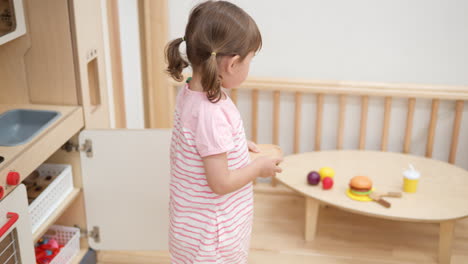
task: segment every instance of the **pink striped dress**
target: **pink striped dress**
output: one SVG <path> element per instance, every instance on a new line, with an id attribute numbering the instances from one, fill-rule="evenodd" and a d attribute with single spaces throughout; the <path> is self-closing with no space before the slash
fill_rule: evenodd
<path id="1" fill-rule="evenodd" d="M 234 192 L 224 195 L 218 195 L 212 192 L 207 182 L 203 165 L 202 157 L 223 153 L 227 153 L 229 170 L 234 170 L 246 166 L 250 161 L 249 153 L 242 120 L 239 112 L 229 97 L 219 102 L 214 104 L 209 101 L 204 93 L 190 90 L 187 84 L 177 95 L 171 150 L 170 214 L 169 246 L 172 264 L 187 263 L 207 263 L 232 264 L 247 263 L 253 213 L 253 189 L 251 183 Z"/>

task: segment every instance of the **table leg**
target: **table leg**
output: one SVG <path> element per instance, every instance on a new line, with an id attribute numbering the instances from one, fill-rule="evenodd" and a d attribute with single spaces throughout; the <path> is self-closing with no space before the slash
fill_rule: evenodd
<path id="1" fill-rule="evenodd" d="M 305 240 L 307 241 L 311 241 L 315 239 L 317 223 L 318 220 L 320 204 L 318 200 L 308 197 L 306 197 L 305 214 L 306 214 L 305 219 Z"/>
<path id="2" fill-rule="evenodd" d="M 451 220 L 449 221 L 445 221 L 440 223 L 439 244 L 439 264 L 450 264 L 451 260 L 452 250 L 452 246 L 454 235 L 455 220 Z"/>

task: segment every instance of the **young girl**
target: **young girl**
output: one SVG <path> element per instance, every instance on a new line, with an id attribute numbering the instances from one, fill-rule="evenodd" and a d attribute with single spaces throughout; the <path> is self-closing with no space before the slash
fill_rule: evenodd
<path id="1" fill-rule="evenodd" d="M 190 65 L 193 71 L 193 77 L 177 95 L 171 151 L 170 216 L 170 250 L 172 263 L 247 263 L 253 212 L 253 191 L 251 182 L 258 177 L 269 177 L 282 170 L 277 165 L 281 160 L 264 157 L 250 162 L 249 150 L 258 151 L 256 145 L 246 141 L 243 125 L 239 111 L 221 87 L 228 88 L 237 87 L 246 79 L 251 61 L 256 51 L 260 49 L 262 42 L 260 33 L 255 22 L 245 11 L 231 3 L 223 1 L 210 1 L 199 4 L 192 10 L 183 38 L 176 39 L 169 43 L 166 54 L 169 65 L 167 70 L 174 79 L 182 81 L 182 70 Z M 185 41 L 188 62 L 182 58 L 179 49 L 180 44 Z"/>

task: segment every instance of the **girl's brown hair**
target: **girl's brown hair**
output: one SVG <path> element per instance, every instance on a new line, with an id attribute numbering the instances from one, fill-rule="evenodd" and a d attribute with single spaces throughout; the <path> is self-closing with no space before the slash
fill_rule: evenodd
<path id="1" fill-rule="evenodd" d="M 261 35 L 255 22 L 246 12 L 237 6 L 229 2 L 223 1 L 207 1 L 198 5 L 191 11 L 185 33 L 185 37 L 176 39 L 170 42 L 166 48 L 166 57 L 168 64 L 167 71 L 176 81 L 183 81 L 182 70 L 191 64 L 193 71 L 201 74 L 201 83 L 206 94 L 209 100 L 214 103 L 218 102 L 221 98 L 221 82 L 218 67 L 218 59 L 224 56 L 232 56 L 239 55 L 242 61 L 249 53 L 258 51 L 262 45 L 262 40 Z M 186 49 L 188 61 L 183 58 L 179 50 L 180 44 L 185 40 L 186 42 Z"/>

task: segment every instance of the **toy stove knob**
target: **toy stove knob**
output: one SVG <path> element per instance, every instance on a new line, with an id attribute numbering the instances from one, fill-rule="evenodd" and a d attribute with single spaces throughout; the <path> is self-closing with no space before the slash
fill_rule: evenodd
<path id="1" fill-rule="evenodd" d="M 7 178 L 7 184 L 10 185 L 18 185 L 20 181 L 20 174 L 18 172 L 12 171 L 8 173 Z"/>

